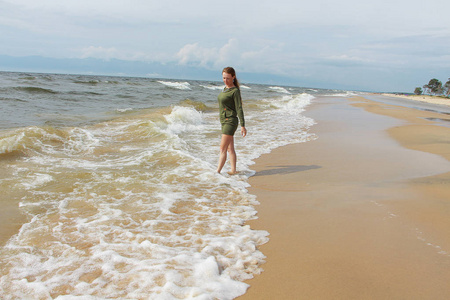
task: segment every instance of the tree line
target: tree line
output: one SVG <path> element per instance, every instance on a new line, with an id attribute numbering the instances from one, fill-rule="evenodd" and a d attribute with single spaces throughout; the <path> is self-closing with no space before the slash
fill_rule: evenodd
<path id="1" fill-rule="evenodd" d="M 435 78 L 434 78 L 429 81 L 429 83 L 423 86 L 423 91 L 421 87 L 416 87 L 414 93 L 417 95 L 427 94 L 432 95 L 440 95 L 448 97 L 450 96 L 450 77 L 447 82 L 443 85 L 442 82 Z"/>

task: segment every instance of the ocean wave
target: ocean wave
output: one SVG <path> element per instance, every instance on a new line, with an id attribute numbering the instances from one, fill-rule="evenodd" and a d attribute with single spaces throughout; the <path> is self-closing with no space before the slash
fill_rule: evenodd
<path id="1" fill-rule="evenodd" d="M 286 88 L 282 87 L 274 86 L 272 86 L 268 88 L 271 89 L 269 90 L 275 91 L 280 93 L 291 94 Z"/>
<path id="2" fill-rule="evenodd" d="M 308 106 L 315 97 L 312 95 L 307 93 L 298 94 L 288 95 L 272 98 L 268 98 L 261 101 L 261 107 L 266 107 L 272 113 L 274 109 L 282 110 L 284 114 L 294 114 L 298 115 L 302 113 L 307 105 Z"/>
<path id="3" fill-rule="evenodd" d="M 22 128 L 6 132 L 0 136 L 0 155 L 18 152 L 25 154 L 29 151 L 40 153 L 44 153 L 48 155 L 59 153 L 63 153 L 67 155 L 78 155 L 82 153 L 89 153 L 99 142 L 90 132 L 81 128 L 75 128 L 59 129 L 49 126 L 43 127 L 31 126 L 33 127 Z"/>
<path id="4" fill-rule="evenodd" d="M 182 90 L 191 90 L 190 83 L 186 82 L 181 82 L 163 81 L 157 81 L 160 83 L 168 87 L 177 89 Z"/>
<path id="5" fill-rule="evenodd" d="M 128 113 L 134 110 L 132 109 L 134 108 L 117 108 L 116 111 L 120 113 Z"/>
<path id="6" fill-rule="evenodd" d="M 8 98 L 0 97 L 0 101 L 4 101 L 7 102 L 5 101 L 12 102 L 23 103 L 27 103 L 28 101 L 23 99 L 13 98 Z"/>
<path id="7" fill-rule="evenodd" d="M 33 150 L 39 147 L 38 144 L 42 145 L 44 140 L 48 140 L 52 141 L 59 138 L 57 134 L 55 129 L 50 127 L 45 129 L 37 127 L 30 127 L 6 132 L 0 136 L 0 154 L 7 154 L 15 152 L 22 152 L 26 150 Z"/>
<path id="8" fill-rule="evenodd" d="M 303 112 L 305 107 L 311 103 L 311 100 L 315 98 L 315 97 L 310 94 L 306 93 L 302 93 L 304 94 L 300 94 L 280 97 L 278 101 L 273 101 L 270 103 L 274 106 L 284 110 L 288 113 L 291 114 L 297 114 L 297 115 Z"/>
<path id="9" fill-rule="evenodd" d="M 73 83 L 78 84 L 92 86 L 96 86 L 100 84 L 104 84 L 119 85 L 120 83 L 119 81 L 115 80 L 107 80 L 93 79 L 87 80 L 81 79 L 77 79 L 79 80 L 73 80 Z"/>
<path id="10" fill-rule="evenodd" d="M 38 78 L 35 76 L 23 76 L 25 77 L 21 77 L 18 79 L 30 81 L 35 80 Z"/>
<path id="11" fill-rule="evenodd" d="M 181 106 L 189 106 L 194 108 L 198 111 L 202 111 L 203 112 L 210 109 L 206 104 L 200 101 L 196 101 L 188 99 L 185 99 L 178 104 Z"/>
<path id="12" fill-rule="evenodd" d="M 348 97 L 357 96 L 358 94 L 357 92 L 349 91 L 344 91 L 341 93 L 337 93 L 328 95 L 328 96 L 339 97 Z"/>
<path id="13" fill-rule="evenodd" d="M 224 86 L 224 85 L 219 86 L 215 85 L 199 85 L 202 87 L 206 89 L 213 90 L 223 90 Z"/>
<path id="14" fill-rule="evenodd" d="M 39 87 L 16 87 L 12 89 L 14 89 L 18 91 L 21 91 L 26 92 L 32 94 L 58 94 L 58 92 L 54 90 L 50 89 L 43 88 Z"/>
<path id="15" fill-rule="evenodd" d="M 73 82 L 77 84 L 90 85 L 94 86 L 98 85 L 101 81 L 100 80 L 96 80 L 92 79 L 94 80 L 74 80 Z"/>
<path id="16" fill-rule="evenodd" d="M 191 107 L 174 106 L 171 113 L 165 116 L 167 123 L 167 130 L 174 134 L 180 134 L 186 131 L 194 131 L 199 129 L 203 122 L 202 113 L 196 110 L 195 108 Z"/>

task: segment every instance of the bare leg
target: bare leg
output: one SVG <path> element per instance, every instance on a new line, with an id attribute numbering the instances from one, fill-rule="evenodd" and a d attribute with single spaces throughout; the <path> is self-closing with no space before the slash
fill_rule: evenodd
<path id="1" fill-rule="evenodd" d="M 218 173 L 220 173 L 226 161 L 227 157 L 227 151 L 230 144 L 231 143 L 233 143 L 233 150 L 234 152 L 234 147 L 233 136 L 229 135 L 222 134 L 221 142 L 220 147 L 220 152 L 218 165 L 217 170 Z"/>
<path id="2" fill-rule="evenodd" d="M 231 175 L 236 174 L 236 168 L 237 158 L 234 146 L 234 139 L 232 139 L 228 146 L 227 150 L 230 158 L 230 161 L 231 169 L 229 173 Z"/>

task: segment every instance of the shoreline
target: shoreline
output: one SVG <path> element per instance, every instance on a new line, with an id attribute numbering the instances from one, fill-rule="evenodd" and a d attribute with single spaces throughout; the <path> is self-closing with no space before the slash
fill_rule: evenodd
<path id="1" fill-rule="evenodd" d="M 309 130 L 320 137 L 314 141 L 282 147 L 257 159 L 254 169 L 257 174 L 250 179 L 249 193 L 256 195 L 259 202 L 258 219 L 248 222 L 251 228 L 267 230 L 270 234 L 268 243 L 260 247 L 267 261 L 262 267 L 265 271 L 247 282 L 251 287 L 240 299 L 444 299 L 450 294 L 450 270 L 446 267 L 450 262 L 450 212 L 448 208 L 450 196 L 450 129 L 447 122 L 450 118 L 447 114 L 369 100 L 363 96 L 347 98 L 322 97 L 315 100 L 304 114 L 318 122 Z"/>
<path id="2" fill-rule="evenodd" d="M 379 95 L 390 97 L 406 99 L 432 104 L 445 105 L 450 106 L 450 98 L 441 97 L 437 96 L 423 95 L 406 95 L 387 93 L 383 93 Z"/>

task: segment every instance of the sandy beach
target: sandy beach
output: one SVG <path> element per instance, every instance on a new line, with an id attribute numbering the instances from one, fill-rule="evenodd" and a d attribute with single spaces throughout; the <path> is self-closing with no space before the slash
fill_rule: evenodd
<path id="1" fill-rule="evenodd" d="M 448 111 L 431 108 L 418 109 L 411 105 L 393 105 L 380 95 L 347 98 L 329 97 L 317 98 L 304 114 L 318 123 L 309 130 L 319 137 L 313 141 L 283 147 L 259 158 L 254 167 L 256 174 L 250 181 L 250 192 L 256 195 L 259 202 L 257 220 L 250 222 L 251 228 L 268 230 L 271 240 L 260 248 L 267 257 L 263 273 L 248 281 L 251 286 L 246 294 L 238 299 L 448 299 L 450 291 L 450 127 Z"/>
<path id="2" fill-rule="evenodd" d="M 419 101 L 432 104 L 446 105 L 450 105 L 450 98 L 446 98 L 434 96 L 426 95 L 411 95 L 391 94 L 381 94 L 384 96 L 399 98 L 408 99 L 416 101 Z"/>

